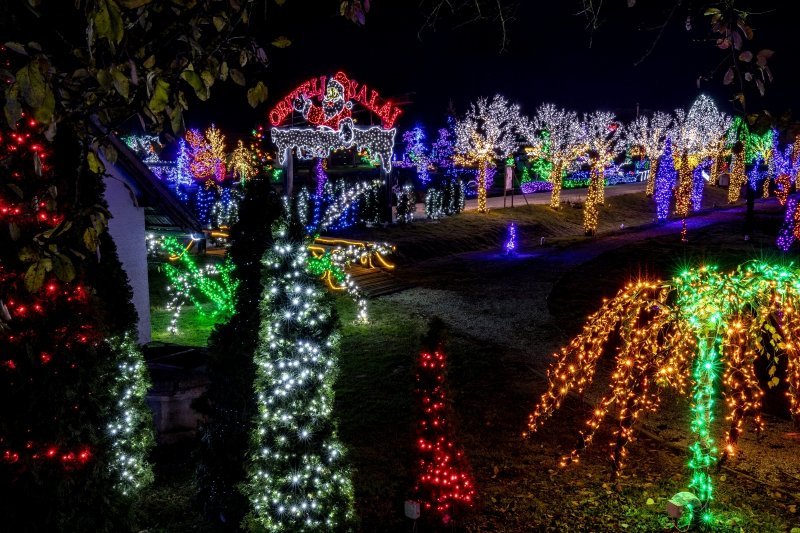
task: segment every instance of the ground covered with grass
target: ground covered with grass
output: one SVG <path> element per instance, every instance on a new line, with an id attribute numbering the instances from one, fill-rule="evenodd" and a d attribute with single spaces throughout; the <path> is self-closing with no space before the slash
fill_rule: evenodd
<path id="1" fill-rule="evenodd" d="M 414 454 L 414 363 L 429 318 L 440 317 L 448 327 L 449 386 L 457 438 L 469 457 L 479 496 L 475 508 L 444 529 L 473 531 L 664 531 L 672 528 L 663 511 L 668 498 L 687 487 L 685 401 L 666 398 L 672 409 L 643 423 L 648 432 L 631 445 L 622 477 L 611 476 L 607 434 L 600 434 L 579 463 L 560 469 L 558 459 L 572 449 L 590 406 L 571 398 L 538 434 L 522 439 L 528 415 L 546 385 L 543 375 L 553 352 L 579 330 L 585 317 L 630 279 L 641 275 L 667 278 L 682 268 L 712 262 L 728 269 L 750 258 L 776 257 L 782 260 L 773 244 L 782 213 L 771 201 L 757 204 L 757 225 L 749 241 L 742 240 L 742 209 L 707 214 L 690 221 L 689 242 L 679 241 L 680 223 L 652 224 L 653 204 L 639 194 L 612 198 L 601 214 L 601 236 L 589 240 L 581 236 L 581 209 L 566 207 L 556 213 L 545 206 L 532 206 L 481 214 L 467 213 L 436 223 L 420 223 L 410 227 L 352 231 L 350 236 L 398 244 L 399 278 L 415 287 L 370 302 L 371 325 L 353 325 L 354 307 L 345 297 L 337 300 L 342 320 L 341 365 L 335 400 L 341 438 L 349 448 L 361 528 L 365 532 L 411 531 L 411 522 L 403 517 L 403 503 L 413 486 Z M 742 437 L 743 458 L 733 466 L 740 472 L 724 471 L 717 474 L 714 531 L 790 531 L 799 524 L 800 473 L 794 466 L 800 444 L 785 435 L 791 427 L 777 412 L 767 429 L 778 435 L 758 443 L 752 435 Z M 192 505 L 190 443 L 179 454 L 162 447 L 157 462 L 157 485 L 148 502 L 150 531 L 204 531 L 205 526 Z M 516 220 L 521 234 L 521 254 L 511 259 L 498 252 L 508 221 Z M 724 203 L 724 191 L 708 189 L 707 204 Z M 599 371 L 598 384 L 601 388 L 610 369 L 607 364 Z M 156 514 L 159 501 L 169 509 Z"/>

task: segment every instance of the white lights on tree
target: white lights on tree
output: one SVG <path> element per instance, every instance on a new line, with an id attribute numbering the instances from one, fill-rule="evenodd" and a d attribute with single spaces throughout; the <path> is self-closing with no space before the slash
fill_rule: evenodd
<path id="1" fill-rule="evenodd" d="M 673 119 L 669 114 L 658 111 L 651 116 L 641 115 L 634 120 L 626 129 L 626 143 L 629 150 L 637 149 L 642 159 L 647 158 L 650 162 L 650 170 L 647 181 L 646 188 L 646 196 L 652 196 L 654 191 L 655 175 L 657 170 L 656 165 L 664 150 L 665 141 Z"/>
<path id="2" fill-rule="evenodd" d="M 352 484 L 333 416 L 334 384 L 338 370 L 338 334 L 332 305 L 321 286 L 321 281 L 307 271 L 308 252 L 306 240 L 300 236 L 293 237 L 285 224 L 273 231 L 274 243 L 263 259 L 266 271 L 261 316 L 260 344 L 254 356 L 256 368 L 255 390 L 258 412 L 251 439 L 251 449 L 245 491 L 251 503 L 251 512 L 247 520 L 252 529 L 267 531 L 338 531 L 347 529 L 354 517 Z"/>
<path id="3" fill-rule="evenodd" d="M 586 140 L 586 153 L 591 165 L 589 186 L 584 207 L 584 229 L 587 234 L 594 234 L 598 224 L 598 206 L 604 204 L 605 169 L 611 164 L 621 148 L 622 124 L 615 120 L 614 113 L 597 111 L 586 115 L 582 123 Z"/>
<path id="4" fill-rule="evenodd" d="M 552 164 L 549 180 L 552 185 L 550 206 L 554 208 L 560 208 L 560 194 L 562 186 L 562 174 L 585 150 L 585 136 L 576 113 L 558 108 L 552 104 L 542 104 L 537 110 L 533 121 L 523 123 L 522 134 L 533 149 L 533 156 L 549 160 Z"/>
<path id="5" fill-rule="evenodd" d="M 457 163 L 464 165 L 477 165 L 479 170 L 478 177 L 478 212 L 487 212 L 486 201 L 486 177 L 488 168 L 494 166 L 497 159 L 502 159 L 514 152 L 518 146 L 518 137 L 522 124 L 519 105 L 511 104 L 502 95 L 495 95 L 492 99 L 482 98 L 473 103 L 463 119 L 456 122 L 455 129 L 455 148 Z"/>

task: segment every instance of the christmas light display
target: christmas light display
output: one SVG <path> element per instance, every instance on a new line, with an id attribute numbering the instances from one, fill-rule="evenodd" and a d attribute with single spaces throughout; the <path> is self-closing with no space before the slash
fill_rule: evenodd
<path id="1" fill-rule="evenodd" d="M 224 187 L 220 189 L 219 199 L 213 205 L 210 212 L 210 217 L 216 228 L 225 229 L 232 227 L 239 217 L 239 205 L 243 198 L 244 194 L 241 189 L 228 187 Z"/>
<path id="2" fill-rule="evenodd" d="M 753 161 L 750 170 L 747 174 L 747 182 L 749 187 L 754 191 L 758 191 L 758 185 L 763 179 L 767 178 L 767 172 L 762 169 L 763 160 L 760 155 L 757 155 Z"/>
<path id="3" fill-rule="evenodd" d="M 800 133 L 795 138 L 795 139 L 792 145 L 792 163 L 793 175 L 792 180 L 797 188 L 798 177 L 800 177 Z"/>
<path id="4" fill-rule="evenodd" d="M 425 200 L 425 210 L 426 218 L 430 220 L 436 220 L 445 217 L 442 192 L 434 188 L 430 188 L 426 191 Z"/>
<path id="5" fill-rule="evenodd" d="M 508 227 L 506 240 L 504 246 L 505 251 L 507 255 L 515 255 L 517 248 L 517 228 L 515 223 L 511 222 Z"/>
<path id="6" fill-rule="evenodd" d="M 340 71 L 330 78 L 322 76 L 305 81 L 290 92 L 269 111 L 268 116 L 272 126 L 281 126 L 295 110 L 304 113 L 306 119 L 315 124 L 327 123 L 333 129 L 338 129 L 342 111 L 351 109 L 353 100 L 380 118 L 384 129 L 391 129 L 402 110 L 388 100 L 384 100 L 376 90 L 370 90 L 366 84 L 361 84 Z M 316 108 L 312 103 L 315 98 L 323 104 Z"/>
<path id="7" fill-rule="evenodd" d="M 181 138 L 178 142 L 178 152 L 175 164 L 175 172 L 173 176 L 176 188 L 181 185 L 187 185 L 193 182 L 190 167 L 190 157 L 185 140 Z"/>
<path id="8" fill-rule="evenodd" d="M 477 102 L 473 103 L 463 119 L 456 122 L 455 129 L 456 143 L 455 141 L 456 163 L 462 165 L 478 165 L 478 212 L 483 213 L 489 212 L 486 203 L 487 181 L 487 169 L 495 166 L 496 159 L 504 158 L 514 152 L 518 146 L 517 139 L 521 129 L 521 120 L 519 105 L 511 104 L 501 95 L 496 95 L 490 100 L 481 97 Z"/>
<path id="9" fill-rule="evenodd" d="M 453 177 L 445 180 L 442 187 L 442 202 L 444 214 L 448 216 L 454 215 L 462 212 L 465 207 L 465 193 L 464 182 L 459 178 Z"/>
<path id="10" fill-rule="evenodd" d="M 314 169 L 314 173 L 316 184 L 316 195 L 321 196 L 324 192 L 325 185 L 328 179 L 326 169 L 327 159 L 317 159 Z"/>
<path id="11" fill-rule="evenodd" d="M 190 171 L 196 180 L 203 181 L 215 180 L 220 183 L 226 176 L 226 167 L 225 136 L 213 125 L 203 134 L 194 129 L 186 130 L 185 139 L 189 146 L 189 155 L 190 159 L 189 166 Z"/>
<path id="12" fill-rule="evenodd" d="M 677 183 L 677 172 L 674 165 L 674 160 L 671 139 L 668 137 L 665 143 L 664 151 L 659 160 L 657 167 L 654 186 L 654 197 L 656 202 L 657 220 L 664 220 L 668 218 L 670 209 L 670 204 L 673 193 L 673 189 Z"/>
<path id="13" fill-rule="evenodd" d="M 102 176 L 89 170 L 76 133 L 67 125 L 52 145 L 46 138 L 44 126 L 24 113 L 14 129 L 0 128 L 0 158 L 4 186 L 0 190 L 0 222 L 6 230 L 0 235 L 0 449 L 0 478 L 3 488 L 4 530 L 14 531 L 102 530 L 123 523 L 134 499 L 153 478 L 148 458 L 153 442 L 152 417 L 144 399 L 149 385 L 143 357 L 135 341 L 136 316 L 124 273 L 106 229 L 107 206 L 103 198 Z"/>
<path id="14" fill-rule="evenodd" d="M 692 172 L 692 190 L 690 196 L 691 209 L 695 212 L 701 211 L 702 206 L 702 201 L 706 182 L 710 177 L 709 172 L 713 164 L 713 160 L 708 158 L 699 163 Z"/>
<path id="15" fill-rule="evenodd" d="M 416 210 L 416 196 L 412 185 L 403 185 L 396 193 L 397 199 L 397 206 L 396 210 L 397 214 L 397 221 L 404 224 L 407 224 L 412 222 L 414 218 L 414 214 Z"/>
<path id="16" fill-rule="evenodd" d="M 686 152 L 690 158 L 691 169 L 704 158 L 715 156 L 719 141 L 724 137 L 731 124 L 731 117 L 723 113 L 719 112 L 714 102 L 706 95 L 702 94 L 694 101 L 687 114 L 681 109 L 676 110 L 673 119 L 670 135 L 673 141 L 673 149 L 679 154 Z"/>
<path id="17" fill-rule="evenodd" d="M 365 150 L 379 161 L 384 172 L 390 172 L 392 167 L 392 157 L 396 130 L 391 126 L 402 111 L 388 101 L 379 105 L 380 97 L 378 93 L 352 80 L 344 72 L 338 72 L 331 78 L 323 76 L 306 81 L 292 91 L 268 113 L 272 126 L 272 140 L 277 145 L 279 162 L 284 165 L 288 151 L 294 148 L 300 159 L 327 158 L 334 149 L 355 148 L 360 151 Z M 352 117 L 352 109 L 355 101 L 382 119 L 382 127 L 359 128 L 355 126 Z M 297 112 L 316 128 L 278 128 L 293 112 Z M 319 99 L 320 105 L 314 104 L 314 99 Z"/>
<path id="18" fill-rule="evenodd" d="M 428 150 L 424 143 L 426 137 L 424 129 L 421 126 L 417 126 L 403 134 L 403 140 L 406 146 L 406 151 L 405 156 L 407 159 L 406 165 L 416 167 L 417 176 L 423 186 L 427 186 L 430 180 L 429 169 L 431 165 L 431 159 L 428 153 Z"/>
<path id="19" fill-rule="evenodd" d="M 678 183 L 675 192 L 675 214 L 682 219 L 682 229 L 681 234 L 682 240 L 686 240 L 687 229 L 686 218 L 689 212 L 691 200 L 691 195 L 693 191 L 693 168 L 689 161 L 688 153 L 684 151 L 680 159 L 677 167 L 678 173 Z"/>
<path id="20" fill-rule="evenodd" d="M 745 163 L 743 155 L 734 152 L 731 156 L 730 173 L 728 196 L 729 203 L 734 203 L 739 200 L 742 188 L 747 182 L 747 176 L 745 173 Z"/>
<path id="21" fill-rule="evenodd" d="M 639 156 L 643 159 L 647 158 L 652 163 L 645 190 L 647 196 L 653 196 L 655 187 L 655 177 L 657 170 L 657 163 L 664 150 L 664 145 L 673 119 L 669 114 L 661 112 L 655 112 L 652 116 L 640 115 L 626 128 L 626 143 L 629 150 L 637 150 Z"/>
<path id="22" fill-rule="evenodd" d="M 192 242 L 187 246 L 182 245 L 176 238 L 168 236 L 157 239 L 151 235 L 149 247 L 157 253 L 161 251 L 166 254 L 169 260 L 163 267 L 168 281 L 168 292 L 172 296 L 166 308 L 173 314 L 167 331 L 172 334 L 178 334 L 178 324 L 183 306 L 188 302 L 192 303 L 201 315 L 215 318 L 229 316 L 235 311 L 235 295 L 238 282 L 231 276 L 234 266 L 228 257 L 222 264 L 207 264 L 202 268 L 198 266 L 194 258 L 189 252 Z M 211 311 L 207 312 L 200 295 L 211 304 Z"/>
<path id="23" fill-rule="evenodd" d="M 640 280 L 629 284 L 589 318 L 581 333 L 562 349 L 548 371 L 549 386 L 529 418 L 529 432 L 535 432 L 571 392 L 582 394 L 592 382 L 601 356 L 616 333 L 620 336 L 609 392 L 597 401 L 580 440 L 582 448 L 589 445 L 611 409 L 617 408 L 617 427 L 611 445 L 614 470 L 618 474 L 624 463 L 627 444 L 633 439 L 632 426 L 642 414 L 659 409 L 662 391 L 669 387 L 686 396 L 691 385 L 692 419 L 690 428 L 695 440 L 689 447 L 690 485 L 701 502 L 700 508 L 692 510 L 697 517 L 710 520 L 709 504 L 713 500 L 712 469 L 734 455 L 745 418 L 751 417 L 758 431 L 764 427 L 760 416 L 762 387 L 755 370 L 756 365 L 766 365 L 769 378 L 768 387 L 778 386 L 782 378 L 775 372 L 778 364 L 787 364 L 788 395 L 793 416 L 800 414 L 800 369 L 796 347 L 800 334 L 800 269 L 753 260 L 726 274 L 710 266 L 684 271 L 670 282 Z M 714 404 L 721 388 L 727 405 L 729 428 L 723 448 L 717 445 L 713 436 Z M 562 466 L 578 460 L 580 448 L 561 459 Z M 766 336 L 773 340 L 768 344 L 761 341 Z"/>
<path id="24" fill-rule="evenodd" d="M 423 512 L 431 514 L 445 524 L 450 524 L 458 511 L 473 506 L 475 494 L 474 484 L 463 450 L 458 447 L 454 439 L 454 431 L 449 419 L 449 407 L 446 389 L 447 358 L 440 343 L 435 349 L 423 351 L 417 360 L 416 383 L 416 396 L 421 416 L 417 424 L 416 452 L 418 456 L 416 482 L 414 493 L 422 505 Z"/>
<path id="25" fill-rule="evenodd" d="M 233 178 L 239 181 L 243 184 L 250 178 L 257 173 L 257 168 L 254 162 L 256 156 L 249 149 L 245 147 L 243 141 L 239 139 L 236 149 L 232 152 L 229 165 L 233 172 Z"/>
<path id="26" fill-rule="evenodd" d="M 258 411 L 251 437 L 251 449 L 247 466 L 248 480 L 243 488 L 251 504 L 251 512 L 247 519 L 251 528 L 266 531 L 337 531 L 347 529 L 354 521 L 353 491 L 349 470 L 344 461 L 344 449 L 338 438 L 336 423 L 332 416 L 334 394 L 333 388 L 338 368 L 338 335 L 331 305 L 321 289 L 319 280 L 307 270 L 308 258 L 307 244 L 303 238 L 292 237 L 285 223 L 275 228 L 273 235 L 274 243 L 263 259 L 266 270 L 262 300 L 260 344 L 254 356 L 256 375 L 254 386 Z"/>
<path id="27" fill-rule="evenodd" d="M 610 165 L 620 149 L 622 125 L 616 121 L 613 113 L 607 112 L 593 112 L 585 117 L 581 124 L 585 141 L 585 147 L 591 163 L 590 180 L 583 211 L 583 226 L 587 235 L 593 235 L 597 229 L 598 221 L 598 206 L 604 204 L 605 169 Z"/>
<path id="28" fill-rule="evenodd" d="M 391 271 L 396 267 L 387 261 L 386 256 L 395 251 L 394 246 L 384 243 L 370 243 L 340 239 L 318 237 L 307 247 L 310 253 L 308 267 L 308 271 L 323 280 L 331 290 L 345 290 L 357 305 L 356 323 L 365 324 L 369 322 L 366 300 L 363 296 L 360 288 L 347 271 L 350 266 L 356 264 L 363 268 L 372 269 L 380 267 Z"/>
<path id="29" fill-rule="evenodd" d="M 392 156 L 396 129 L 384 130 L 378 127 L 364 128 L 353 127 L 351 140 L 347 142 L 343 141 L 340 132 L 328 129 L 320 129 L 298 128 L 283 129 L 273 128 L 271 132 L 273 141 L 277 148 L 279 163 L 285 164 L 288 151 L 294 147 L 299 159 L 327 158 L 331 152 L 338 149 L 353 148 L 360 150 L 366 149 L 380 161 L 381 167 L 385 172 L 390 172 L 392 167 Z"/>
<path id="30" fill-rule="evenodd" d="M 436 166 L 441 169 L 450 169 L 453 165 L 453 159 L 455 154 L 454 143 L 454 135 L 450 130 L 455 126 L 452 117 L 448 117 L 449 128 L 439 128 L 437 140 L 433 143 L 431 151 L 431 159 Z"/>
<path id="31" fill-rule="evenodd" d="M 148 135 L 131 135 L 120 138 L 144 163 L 150 163 L 159 162 L 159 156 L 155 148 L 161 146 L 158 136 Z"/>
<path id="32" fill-rule="evenodd" d="M 524 194 L 530 194 L 540 192 L 548 192 L 552 191 L 553 187 L 552 183 L 548 181 L 530 181 L 521 183 L 521 189 Z"/>
<path id="33" fill-rule="evenodd" d="M 111 469 L 116 479 L 116 489 L 124 495 L 132 494 L 144 487 L 152 481 L 153 475 L 151 467 L 147 460 L 148 453 L 154 442 L 153 432 L 150 428 L 151 420 L 145 401 L 150 385 L 144 357 L 132 336 L 128 334 L 122 337 L 109 338 L 107 342 L 111 350 L 122 355 L 118 365 L 118 370 L 112 389 L 112 394 L 118 400 L 111 410 L 111 416 L 106 429 L 111 441 Z"/>
<path id="34" fill-rule="evenodd" d="M 532 156 L 550 162 L 549 173 L 544 177 L 551 182 L 551 196 L 550 207 L 555 208 L 560 208 L 560 193 L 562 185 L 562 176 L 566 169 L 586 150 L 586 141 L 585 132 L 581 127 L 577 114 L 571 111 L 556 108 L 553 104 L 543 104 L 537 109 L 536 114 L 532 122 L 523 123 L 522 134 L 532 147 Z"/>
<path id="35" fill-rule="evenodd" d="M 785 205 L 789 194 L 791 190 L 793 169 L 793 145 L 788 145 L 782 150 L 780 149 L 777 131 L 773 135 L 773 144 L 771 161 L 772 163 L 772 171 L 770 175 L 774 177 L 776 187 L 775 188 L 776 195 L 781 205 Z"/>
<path id="36" fill-rule="evenodd" d="M 777 245 L 783 252 L 787 252 L 795 241 L 800 238 L 800 210 L 797 209 L 798 202 L 796 198 L 789 198 L 786 203 L 786 209 L 784 217 L 784 221 L 778 235 L 777 241 Z"/>

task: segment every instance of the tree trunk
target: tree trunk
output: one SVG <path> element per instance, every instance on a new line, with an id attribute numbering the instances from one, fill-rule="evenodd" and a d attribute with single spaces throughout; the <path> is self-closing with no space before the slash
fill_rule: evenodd
<path id="1" fill-rule="evenodd" d="M 562 173 L 562 164 L 559 163 L 554 164 L 549 178 L 552 185 L 550 207 L 556 209 L 560 209 L 560 196 L 562 185 L 561 175 Z"/>
<path id="2" fill-rule="evenodd" d="M 478 207 L 477 211 L 480 213 L 487 213 L 488 209 L 486 205 L 486 199 L 487 193 L 486 189 L 487 171 L 487 162 L 482 160 L 479 164 L 478 185 Z"/>

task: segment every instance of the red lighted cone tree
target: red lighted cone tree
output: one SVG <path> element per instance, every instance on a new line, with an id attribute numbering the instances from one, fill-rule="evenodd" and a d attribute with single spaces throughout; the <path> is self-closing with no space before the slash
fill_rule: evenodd
<path id="1" fill-rule="evenodd" d="M 424 349 L 417 360 L 416 383 L 416 393 L 421 415 L 417 425 L 416 451 L 418 456 L 415 493 L 421 504 L 422 517 L 434 517 L 448 524 L 459 511 L 472 506 L 475 494 L 474 484 L 464 451 L 455 443 L 453 427 L 450 422 L 446 390 L 446 379 L 447 359 L 440 340 L 432 344 L 436 349 Z"/>

